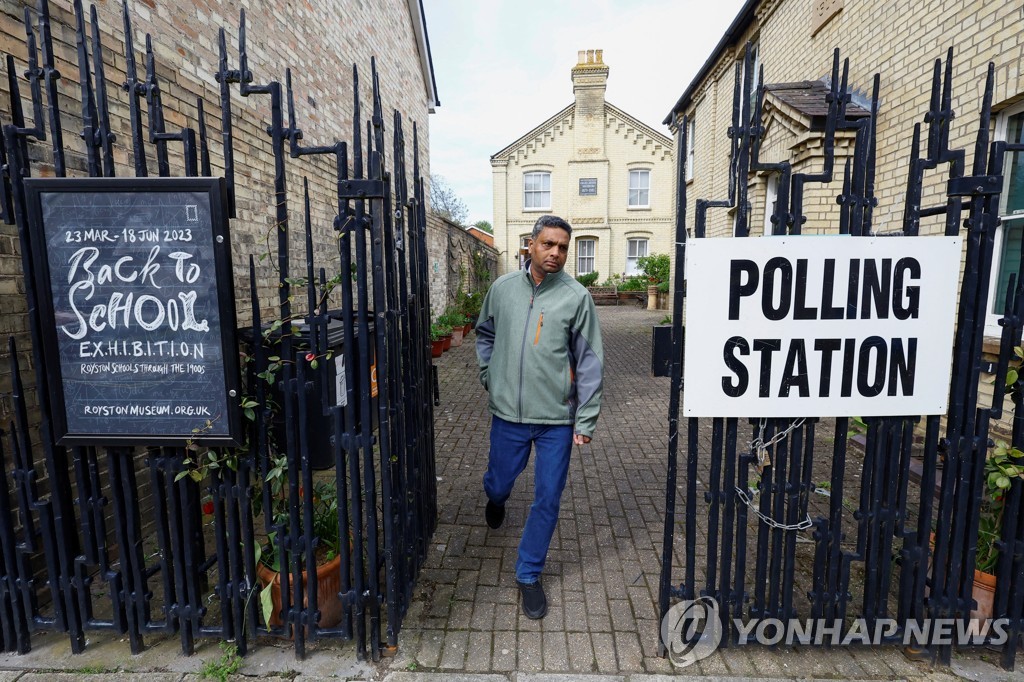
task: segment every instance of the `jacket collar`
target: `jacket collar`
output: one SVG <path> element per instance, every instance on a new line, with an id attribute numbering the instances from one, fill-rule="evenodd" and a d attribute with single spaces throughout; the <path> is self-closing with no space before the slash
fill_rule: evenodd
<path id="1" fill-rule="evenodd" d="M 566 275 L 565 274 L 564 268 L 556 273 L 551 273 L 546 275 L 539 285 L 534 282 L 531 271 L 531 267 L 532 259 L 527 259 L 525 263 L 525 267 L 523 271 L 525 277 L 530 286 L 538 289 L 544 286 L 548 283 L 556 280 Z"/>

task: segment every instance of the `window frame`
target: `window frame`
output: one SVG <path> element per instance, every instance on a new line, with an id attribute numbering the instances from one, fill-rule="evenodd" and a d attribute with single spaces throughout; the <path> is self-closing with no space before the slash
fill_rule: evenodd
<path id="1" fill-rule="evenodd" d="M 597 239 L 592 237 L 582 237 L 576 240 L 576 275 L 590 274 L 596 270 L 596 249 Z M 582 254 L 582 245 L 585 243 L 590 244 L 592 248 L 592 252 L 588 255 Z M 584 271 L 581 266 L 582 259 L 589 259 L 590 263 L 590 269 Z"/>
<path id="2" fill-rule="evenodd" d="M 532 170 L 523 172 L 523 194 L 522 205 L 524 211 L 550 211 L 552 202 L 552 192 L 551 188 L 552 172 L 545 170 Z M 539 189 L 527 189 L 527 179 L 531 176 L 538 176 L 542 178 L 546 178 L 547 187 Z M 547 194 L 547 201 L 546 205 L 542 205 L 528 206 L 528 196 L 542 195 Z"/>
<path id="3" fill-rule="evenodd" d="M 529 259 L 529 255 L 522 253 L 522 251 L 528 249 L 531 238 L 530 234 L 520 235 L 520 244 L 519 251 L 517 255 L 520 270 L 526 269 L 525 268 L 526 261 Z"/>
<path id="4" fill-rule="evenodd" d="M 627 240 L 627 247 L 626 264 L 624 276 L 629 277 L 638 276 L 640 272 L 636 263 L 640 257 L 646 256 L 650 255 L 650 239 L 647 237 L 629 237 Z M 639 253 L 640 249 L 637 247 L 637 254 L 632 256 L 630 254 L 631 248 L 635 242 L 638 246 L 640 242 L 644 243 L 643 255 Z M 633 272 L 630 272 L 630 263 L 632 259 L 633 265 Z"/>
<path id="5" fill-rule="evenodd" d="M 745 100 L 749 101 L 750 107 L 750 115 L 753 116 L 756 108 L 756 102 L 755 95 L 760 84 L 761 64 L 761 54 L 760 50 L 759 39 L 755 38 L 751 43 L 751 49 L 753 53 L 753 58 L 751 66 L 753 72 L 749 91 L 745 89 L 746 77 L 746 65 L 745 56 L 742 50 L 739 56 L 740 74 L 741 102 Z"/>
<path id="6" fill-rule="evenodd" d="M 988 306 L 985 312 L 985 336 L 1000 337 L 1003 331 L 998 321 L 1003 315 L 1002 311 L 992 311 L 998 296 L 997 288 L 1003 262 L 1004 240 L 1006 236 L 1006 224 L 1024 222 L 1024 211 L 1007 215 L 1008 187 L 1011 177 L 1009 170 L 1015 153 L 1007 151 L 1002 171 L 1004 176 L 1004 185 L 1002 189 L 998 211 L 1000 219 L 994 237 L 994 245 L 989 284 Z M 1007 141 L 1010 117 L 1019 115 L 1024 116 L 1024 101 L 999 112 L 996 124 L 994 140 Z M 1016 153 L 1024 155 L 1023 151 Z"/>
<path id="7" fill-rule="evenodd" d="M 764 236 L 773 236 L 773 227 L 770 220 L 778 199 L 778 192 L 780 180 L 780 174 L 776 172 L 771 172 L 766 177 L 763 229 Z"/>
<path id="8" fill-rule="evenodd" d="M 651 169 L 647 168 L 630 168 L 628 172 L 627 199 L 627 208 L 632 209 L 649 209 L 651 205 L 650 199 Z M 647 186 L 645 187 L 639 185 L 639 179 L 637 188 L 633 188 L 633 182 L 634 174 L 637 174 L 638 179 L 644 174 L 646 174 Z M 646 203 L 639 203 L 641 197 L 643 192 L 646 192 Z M 633 203 L 633 191 L 637 192 L 637 203 Z"/>
<path id="9" fill-rule="evenodd" d="M 693 116 L 687 120 L 687 140 L 685 180 L 688 182 L 694 180 L 695 154 L 695 125 L 696 109 L 694 109 Z"/>

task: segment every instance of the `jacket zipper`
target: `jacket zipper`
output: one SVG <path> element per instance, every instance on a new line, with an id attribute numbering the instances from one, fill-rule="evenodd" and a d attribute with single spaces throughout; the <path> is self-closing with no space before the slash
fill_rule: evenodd
<path id="1" fill-rule="evenodd" d="M 539 318 L 535 337 L 534 344 L 536 347 L 539 343 L 542 325 L 543 325 L 543 310 L 541 310 Z"/>
<path id="2" fill-rule="evenodd" d="M 518 418 L 522 419 L 522 399 L 523 391 L 524 369 L 525 355 L 531 316 L 535 297 L 540 285 L 534 285 L 527 316 L 522 342 L 519 372 Z M 526 275 L 529 276 L 529 271 Z"/>

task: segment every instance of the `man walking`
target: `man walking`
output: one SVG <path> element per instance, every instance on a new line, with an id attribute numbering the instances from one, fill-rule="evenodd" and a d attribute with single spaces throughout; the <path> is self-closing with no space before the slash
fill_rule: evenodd
<path id="1" fill-rule="evenodd" d="M 483 481 L 487 497 L 486 522 L 493 530 L 503 525 L 505 505 L 517 478 L 528 463 L 531 447 L 535 449 L 535 497 L 523 531 L 515 570 L 524 612 L 531 619 L 543 618 L 548 608 L 540 577 L 557 520 L 573 444 L 582 445 L 592 441 L 602 393 L 603 349 L 594 302 L 585 288 L 563 270 L 567 258 L 572 229 L 566 221 L 547 214 L 536 221 L 528 249 L 530 258 L 525 269 L 504 275 L 495 281 L 486 295 L 478 321 L 476 346 L 481 381 L 488 392 L 492 420 L 488 468 Z"/>

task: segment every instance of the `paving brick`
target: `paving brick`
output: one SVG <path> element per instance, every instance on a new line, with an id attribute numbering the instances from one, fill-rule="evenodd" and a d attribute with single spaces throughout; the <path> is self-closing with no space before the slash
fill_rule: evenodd
<path id="1" fill-rule="evenodd" d="M 591 644 L 590 635 L 584 632 L 574 632 L 567 635 L 567 645 L 569 660 L 569 667 L 574 671 L 587 672 L 596 671 L 597 666 L 593 648 Z"/>
<path id="2" fill-rule="evenodd" d="M 518 635 L 518 661 L 517 670 L 525 672 L 534 672 L 542 670 L 542 645 L 541 634 L 538 632 L 520 632 Z"/>
<path id="3" fill-rule="evenodd" d="M 565 634 L 561 631 L 543 632 L 543 659 L 545 671 L 560 671 L 569 670 L 569 661 Z"/>
<path id="4" fill-rule="evenodd" d="M 570 600 L 565 602 L 564 609 L 565 627 L 567 631 L 587 631 L 588 628 L 585 604 L 581 601 Z"/>
<path id="5" fill-rule="evenodd" d="M 613 673 L 619 670 L 615 649 L 615 643 L 611 634 L 605 633 L 592 633 L 591 637 L 598 670 L 602 673 Z"/>
<path id="6" fill-rule="evenodd" d="M 498 632 L 494 633 L 492 663 L 492 670 L 497 671 L 510 671 L 516 668 L 517 637 L 516 632 Z"/>
<path id="7" fill-rule="evenodd" d="M 465 666 L 465 661 L 468 648 L 468 637 L 469 633 L 465 631 L 450 631 L 445 634 L 443 647 L 440 662 L 438 667 L 448 669 L 462 670 Z"/>
<path id="8" fill-rule="evenodd" d="M 643 672 L 642 657 L 639 641 L 637 634 L 630 632 L 617 632 L 614 633 L 615 646 L 618 658 L 619 670 L 622 672 Z"/>
<path id="9" fill-rule="evenodd" d="M 466 662 L 466 670 L 476 672 L 486 672 L 491 670 L 492 634 L 488 631 L 486 632 L 471 632 L 469 638 Z"/>
<path id="10" fill-rule="evenodd" d="M 420 640 L 419 651 L 416 656 L 416 661 L 421 665 L 427 668 L 433 668 L 438 666 L 440 660 L 442 647 L 445 639 L 443 631 L 437 630 L 427 630 L 422 633 Z"/>
<path id="11" fill-rule="evenodd" d="M 493 631 L 495 622 L 495 605 L 486 603 L 477 603 L 474 607 L 470 625 L 473 630 L 480 631 Z"/>

